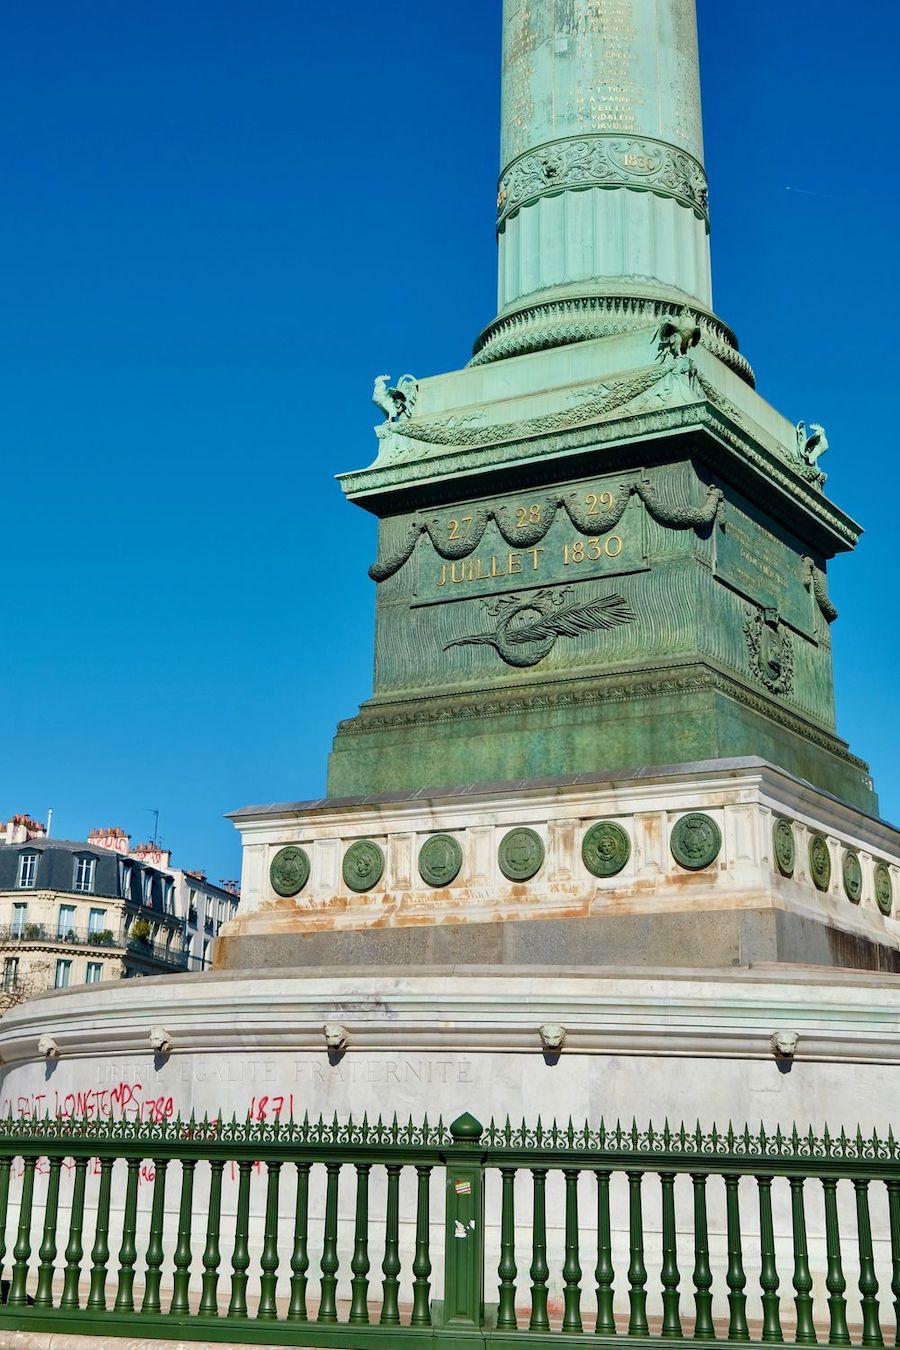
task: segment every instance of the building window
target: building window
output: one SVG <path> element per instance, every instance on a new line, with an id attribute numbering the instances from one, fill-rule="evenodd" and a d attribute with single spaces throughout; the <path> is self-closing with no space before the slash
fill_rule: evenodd
<path id="1" fill-rule="evenodd" d="M 11 935 L 17 938 L 23 938 L 25 931 L 27 918 L 28 906 L 26 902 L 18 902 L 13 904 L 13 915 Z"/>
<path id="2" fill-rule="evenodd" d="M 94 887 L 95 858 L 78 857 L 75 866 L 74 890 L 81 892 L 92 892 Z"/>
<path id="3" fill-rule="evenodd" d="M 58 989 L 68 987 L 70 983 L 72 960 L 57 959 L 56 965 L 54 987 Z"/>
<path id="4" fill-rule="evenodd" d="M 125 899 L 132 899 L 132 893 L 133 867 L 125 862 L 122 866 L 122 878 L 121 882 L 122 890 L 122 897 Z"/>
<path id="5" fill-rule="evenodd" d="M 86 983 L 96 983 L 101 982 L 102 976 L 102 965 L 98 962 L 88 962 L 86 969 Z"/>
<path id="6" fill-rule="evenodd" d="M 105 909 L 92 907 L 89 911 L 88 936 L 95 936 L 106 928 L 105 924 L 106 913 Z"/>
<path id="7" fill-rule="evenodd" d="M 24 853 L 19 856 L 17 883 L 17 888 L 34 888 L 36 884 L 38 853 Z"/>
<path id="8" fill-rule="evenodd" d="M 167 879 L 164 883 L 164 909 L 167 914 L 174 914 L 174 885 L 171 879 Z"/>
<path id="9" fill-rule="evenodd" d="M 152 906 L 153 877 L 153 873 L 146 870 L 143 880 L 143 901 L 146 906 Z"/>
<path id="10" fill-rule="evenodd" d="M 74 905 L 61 905 L 59 909 L 57 936 L 60 939 L 74 938 L 74 928 L 76 909 Z"/>
<path id="11" fill-rule="evenodd" d="M 3 991 L 8 992 L 12 992 L 18 983 L 19 967 L 19 957 L 5 958 L 3 969 Z"/>

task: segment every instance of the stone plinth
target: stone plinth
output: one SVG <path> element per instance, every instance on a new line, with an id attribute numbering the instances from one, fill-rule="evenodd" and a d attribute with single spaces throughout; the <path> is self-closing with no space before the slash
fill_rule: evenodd
<path id="1" fill-rule="evenodd" d="M 740 966 L 766 961 L 900 971 L 900 926 L 893 912 L 893 896 L 900 883 L 900 837 L 895 829 L 757 759 L 676 766 L 604 778 L 584 776 L 473 787 L 452 792 L 250 808 L 233 816 L 244 838 L 241 914 L 217 944 L 215 962 L 222 969 L 292 966 L 399 964 L 426 969 L 435 964 L 535 966 L 559 965 Z"/>

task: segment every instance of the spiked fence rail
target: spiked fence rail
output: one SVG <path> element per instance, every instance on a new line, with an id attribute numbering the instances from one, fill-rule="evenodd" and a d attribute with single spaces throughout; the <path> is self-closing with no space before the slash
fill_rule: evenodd
<path id="1" fill-rule="evenodd" d="M 569 1340 L 622 1339 L 647 1346 L 673 1340 L 849 1345 L 876 1346 L 900 1342 L 900 1151 L 893 1137 L 847 1135 L 623 1128 L 488 1126 L 466 1114 L 450 1125 L 334 1122 L 270 1123 L 21 1120 L 0 1122 L 0 1263 L 4 1274 L 0 1329 L 340 1347 L 528 1344 L 537 1348 Z M 814 1181 L 824 1217 L 824 1288 L 817 1294 L 809 1257 L 807 1210 Z M 414 1241 L 404 1270 L 400 1238 L 401 1175 L 412 1177 Z M 352 1184 L 352 1254 L 341 1272 L 338 1194 Z M 432 1231 L 444 1221 L 443 1301 L 432 1301 Z M 711 1259 L 710 1200 L 714 1186 L 724 1208 L 723 1262 Z M 520 1281 L 516 1209 L 526 1189 L 529 1271 Z M 788 1196 L 789 1235 L 776 1244 L 772 1185 Z M 883 1186 L 884 1241 L 874 1244 L 869 1191 Z M 748 1318 L 748 1245 L 761 1315 L 758 1326 Z M 563 1232 L 562 1267 L 552 1271 L 547 1226 Z M 228 1226 L 223 1224 L 223 1182 L 228 1168 L 237 1186 Z M 548 1178 L 560 1173 L 563 1186 L 560 1213 L 548 1213 Z M 845 1262 L 851 1248 L 860 1299 L 848 1308 Z M 444 1181 L 443 1213 L 432 1214 L 431 1178 L 437 1168 Z M 495 1222 L 486 1225 L 486 1180 L 498 1180 Z M 593 1206 L 587 1231 L 578 1209 L 587 1173 Z M 584 1295 L 582 1262 L 587 1252 L 595 1263 L 593 1296 Z M 251 1179 L 257 1175 L 263 1200 L 256 1226 L 251 1222 Z M 686 1242 L 692 1248 L 689 1296 L 678 1263 Z M 177 1223 L 167 1224 L 167 1186 L 174 1192 L 178 1165 Z M 369 1247 L 377 1236 L 381 1258 L 377 1299 Z M 496 1281 L 497 1302 L 485 1305 L 485 1265 Z M 890 1252 L 879 1297 L 876 1247 Z M 643 1212 L 648 1197 L 659 1212 L 659 1227 L 648 1229 Z M 627 1264 L 616 1258 L 614 1232 L 627 1233 Z M 561 1275 L 561 1306 L 552 1307 L 550 1276 Z M 847 1210 L 838 1198 L 851 1199 L 856 1236 L 847 1240 Z M 312 1204 L 311 1177 L 322 1173 L 321 1204 Z M 317 1300 L 309 1298 L 313 1253 L 318 1264 Z M 372 1175 L 380 1180 L 380 1202 L 370 1205 Z M 120 1203 L 113 1204 L 114 1176 L 124 1183 Z M 339 1278 L 346 1275 L 349 1298 L 338 1298 Z M 149 1186 L 149 1205 L 139 1205 L 140 1184 Z M 281 1207 L 285 1189 L 291 1216 L 286 1228 Z M 649 1246 L 657 1253 L 650 1293 Z M 790 1270 L 777 1269 L 788 1242 Z"/>

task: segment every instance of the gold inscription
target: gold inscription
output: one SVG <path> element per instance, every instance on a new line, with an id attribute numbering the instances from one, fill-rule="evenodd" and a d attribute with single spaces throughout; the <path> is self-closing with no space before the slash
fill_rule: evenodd
<path id="1" fill-rule="evenodd" d="M 604 491 L 599 494 L 593 493 L 588 494 L 585 499 L 585 503 L 588 509 L 587 514 L 590 516 L 601 514 L 601 509 L 608 510 L 612 509 L 614 502 L 614 497 L 612 493 L 608 491 Z"/>
<path id="2" fill-rule="evenodd" d="M 521 574 L 526 571 L 538 572 L 545 550 L 543 546 L 500 554 L 491 554 L 489 559 L 478 557 L 460 561 L 442 564 L 437 584 L 439 588 L 449 585 L 487 581 Z"/>
<path id="3" fill-rule="evenodd" d="M 565 566 L 582 564 L 587 561 L 597 561 L 605 557 L 611 559 L 619 558 L 624 548 L 623 539 L 617 535 L 609 535 L 605 539 L 593 538 L 586 540 L 578 540 L 571 544 L 564 545 L 563 552 L 563 562 Z"/>

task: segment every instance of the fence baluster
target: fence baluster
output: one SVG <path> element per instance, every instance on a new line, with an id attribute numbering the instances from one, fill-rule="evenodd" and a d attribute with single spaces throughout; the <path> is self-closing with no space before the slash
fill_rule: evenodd
<path id="1" fill-rule="evenodd" d="M 54 1273 L 54 1265 L 57 1252 L 56 1235 L 57 1217 L 62 1157 L 49 1159 L 50 1168 L 47 1191 L 42 1239 L 39 1251 L 40 1261 L 34 1303 L 36 1307 L 53 1307 L 52 1288 Z"/>
<path id="2" fill-rule="evenodd" d="M 498 1269 L 499 1285 L 499 1298 L 497 1327 L 501 1330 L 516 1330 L 518 1325 L 516 1314 L 516 1286 L 517 1268 L 515 1258 L 515 1168 L 501 1168 L 502 1197 L 501 1208 L 501 1237 L 500 1260 Z"/>
<path id="3" fill-rule="evenodd" d="M 628 1171 L 630 1236 L 630 1259 L 628 1271 L 630 1308 L 629 1335 L 648 1335 L 648 1327 L 646 1315 L 646 1289 L 647 1273 L 644 1258 L 644 1248 L 641 1189 L 643 1177 L 643 1171 Z"/>
<path id="4" fill-rule="evenodd" d="M 813 1301 L 811 1295 L 813 1283 L 809 1267 L 804 1197 L 804 1177 L 790 1177 L 792 1207 L 792 1225 L 794 1256 L 794 1268 L 793 1285 L 795 1292 L 796 1324 L 796 1343 L 801 1344 L 817 1344 L 817 1339 L 813 1317 Z"/>
<path id="5" fill-rule="evenodd" d="M 749 1341 L 749 1331 L 746 1318 L 746 1277 L 743 1265 L 740 1223 L 739 1190 L 739 1176 L 735 1174 L 724 1174 L 726 1192 L 728 1263 L 726 1277 L 729 1290 L 728 1299 L 730 1311 L 728 1338 L 734 1341 Z"/>
<path id="6" fill-rule="evenodd" d="M 413 1266 L 414 1283 L 411 1326 L 431 1326 L 430 1301 L 430 1277 L 432 1269 L 429 1250 L 430 1202 L 430 1180 L 432 1169 L 431 1165 L 417 1165 L 417 1215 L 415 1256 Z"/>
<path id="7" fill-rule="evenodd" d="M 850 1339 L 846 1316 L 846 1301 L 844 1297 L 846 1285 L 842 1267 L 839 1224 L 837 1206 L 837 1178 L 824 1178 L 822 1183 L 824 1192 L 826 1227 L 827 1268 L 826 1285 L 829 1294 L 830 1326 L 829 1342 L 833 1345 L 850 1345 Z"/>
<path id="8" fill-rule="evenodd" d="M 163 1228 L 165 1208 L 165 1194 L 168 1159 L 155 1158 L 154 1163 L 154 1185 L 152 1199 L 151 1218 L 146 1263 L 145 1287 L 142 1309 L 142 1313 L 159 1313 L 161 1309 L 160 1299 L 161 1269 L 164 1255 L 163 1244 Z"/>
<path id="9" fill-rule="evenodd" d="M 856 1201 L 860 1268 L 859 1287 L 861 1296 L 863 1327 L 862 1346 L 883 1346 L 884 1342 L 880 1324 L 878 1294 L 879 1285 L 875 1271 L 868 1193 L 869 1181 L 862 1179 L 854 1179 Z"/>
<path id="10" fill-rule="evenodd" d="M 401 1267 L 399 1256 L 399 1181 L 402 1168 L 397 1164 L 388 1164 L 386 1168 L 387 1174 L 387 1198 L 385 1240 L 385 1251 L 382 1267 L 384 1277 L 381 1325 L 400 1325 L 399 1302 L 399 1275 Z"/>
<path id="11" fill-rule="evenodd" d="M 95 1239 L 91 1257 L 92 1265 L 88 1298 L 86 1307 L 90 1311 L 104 1311 L 106 1307 L 106 1297 L 105 1293 L 109 1253 L 109 1222 L 113 1158 L 105 1157 L 100 1159 L 100 1182 L 95 1225 Z"/>
<path id="12" fill-rule="evenodd" d="M 8 1214 L 8 1206 L 12 1157 L 0 1158 L 0 1276 L 2 1276 L 6 1252 L 6 1233 Z"/>
<path id="13" fill-rule="evenodd" d="M 239 1178 L 236 1211 L 235 1237 L 232 1255 L 231 1295 L 227 1314 L 229 1318 L 245 1318 L 247 1314 L 246 1294 L 250 1261 L 249 1246 L 249 1220 L 251 1175 L 254 1164 L 253 1160 L 239 1160 L 238 1165 Z"/>
<path id="14" fill-rule="evenodd" d="M 550 1274 L 547 1259 L 546 1218 L 546 1186 L 547 1168 L 532 1169 L 533 1183 L 533 1251 L 530 1277 L 532 1282 L 531 1295 L 531 1314 L 529 1326 L 531 1330 L 549 1330 L 547 1281 Z"/>
<path id="15" fill-rule="evenodd" d="M 357 1184 L 354 1249 L 351 1265 L 352 1279 L 351 1285 L 352 1293 L 349 1322 L 355 1325 L 369 1323 L 368 1302 L 368 1292 L 370 1264 L 368 1252 L 368 1200 L 370 1164 L 356 1164 Z"/>
<path id="16" fill-rule="evenodd" d="M 133 1290 L 137 1255 L 136 1239 L 138 1190 L 141 1159 L 130 1157 L 127 1161 L 127 1174 L 122 1241 L 119 1252 L 119 1271 L 117 1292 L 114 1308 L 117 1312 L 134 1312 Z"/>
<path id="17" fill-rule="evenodd" d="M 60 1309 L 72 1310 L 80 1308 L 79 1289 L 83 1253 L 82 1232 L 84 1209 L 84 1200 L 88 1162 L 88 1158 L 76 1158 L 75 1163 L 75 1175 L 70 1216 L 69 1236 L 65 1254 L 66 1265 Z"/>
<path id="18" fill-rule="evenodd" d="M 318 1322 L 337 1323 L 336 1292 L 339 1261 L 337 1246 L 338 1193 L 341 1164 L 330 1162 L 326 1164 L 327 1182 L 323 1250 L 320 1266 L 321 1272 L 321 1289 Z"/>
<path id="19" fill-rule="evenodd" d="M 308 1243 L 308 1197 L 311 1163 L 301 1162 L 296 1164 L 297 1174 L 294 1244 L 291 1261 L 291 1297 L 287 1316 L 288 1320 L 304 1322 L 309 1321 L 306 1302 L 307 1274 L 309 1266 Z"/>
<path id="20" fill-rule="evenodd" d="M 201 1299 L 198 1312 L 204 1316 L 218 1317 L 218 1299 L 217 1295 L 221 1257 L 220 1246 L 220 1235 L 222 1184 L 225 1160 L 212 1160 L 210 1164 L 210 1182 L 206 1242 L 203 1255 L 204 1272 L 201 1283 Z"/>
<path id="21" fill-rule="evenodd" d="M 886 1183 L 889 1201 L 892 1260 L 892 1292 L 894 1300 L 896 1330 L 895 1335 L 895 1345 L 900 1347 L 900 1181 L 892 1180 Z"/>
<path id="22" fill-rule="evenodd" d="M 564 1313 L 562 1327 L 563 1332 L 580 1333 L 583 1329 L 580 1310 L 581 1296 L 580 1282 L 582 1273 L 579 1257 L 578 1208 L 578 1191 L 579 1171 L 575 1169 L 564 1169 L 565 1187 L 565 1258 L 563 1270 L 564 1284 Z"/>
<path id="23" fill-rule="evenodd" d="M 771 1190 L 773 1178 L 765 1176 L 757 1176 L 759 1200 L 760 1220 L 760 1279 L 763 1315 L 762 1341 L 769 1343 L 781 1343 L 784 1339 L 780 1322 L 778 1293 L 780 1282 L 777 1272 Z"/>
<path id="24" fill-rule="evenodd" d="M 663 1259 L 661 1273 L 663 1312 L 662 1337 L 668 1339 L 679 1339 L 683 1335 L 680 1317 L 680 1294 L 679 1290 L 680 1274 L 677 1262 L 677 1249 L 674 1193 L 675 1173 L 661 1173 L 662 1205 L 662 1243 Z"/>
<path id="25" fill-rule="evenodd" d="M 597 1308 L 596 1335 L 616 1335 L 616 1326 L 614 1312 L 614 1272 L 612 1257 L 609 1184 L 611 1174 L 607 1171 L 595 1171 L 598 1193 L 598 1255 L 595 1273 Z"/>
<path id="26" fill-rule="evenodd" d="M 276 1291 L 278 1263 L 278 1210 L 280 1174 L 282 1163 L 278 1160 L 267 1162 L 267 1188 L 263 1246 L 260 1261 L 261 1270 L 259 1303 L 257 1310 L 257 1319 L 272 1320 L 277 1317 Z"/>
<path id="27" fill-rule="evenodd" d="M 24 1158 L 24 1171 L 20 1201 L 19 1222 L 16 1241 L 13 1251 L 14 1261 L 8 1299 L 8 1306 L 24 1306 L 27 1300 L 26 1289 L 28 1274 L 28 1264 L 31 1253 L 31 1242 L 30 1238 L 35 1174 L 38 1158 Z"/>
<path id="28" fill-rule="evenodd" d="M 699 1339 L 715 1339 L 715 1328 L 712 1312 L 712 1288 L 713 1278 L 710 1264 L 706 1194 L 707 1178 L 706 1174 L 691 1174 L 694 1197 L 694 1270 L 693 1274 L 695 1311 L 694 1338 Z"/>
<path id="29" fill-rule="evenodd" d="M 188 1159 L 182 1161 L 182 1180 L 178 1230 L 174 1258 L 173 1292 L 170 1307 L 170 1314 L 183 1315 L 189 1312 L 189 1302 L 188 1295 L 192 1254 L 191 1242 L 193 1186 L 196 1161 Z"/>

